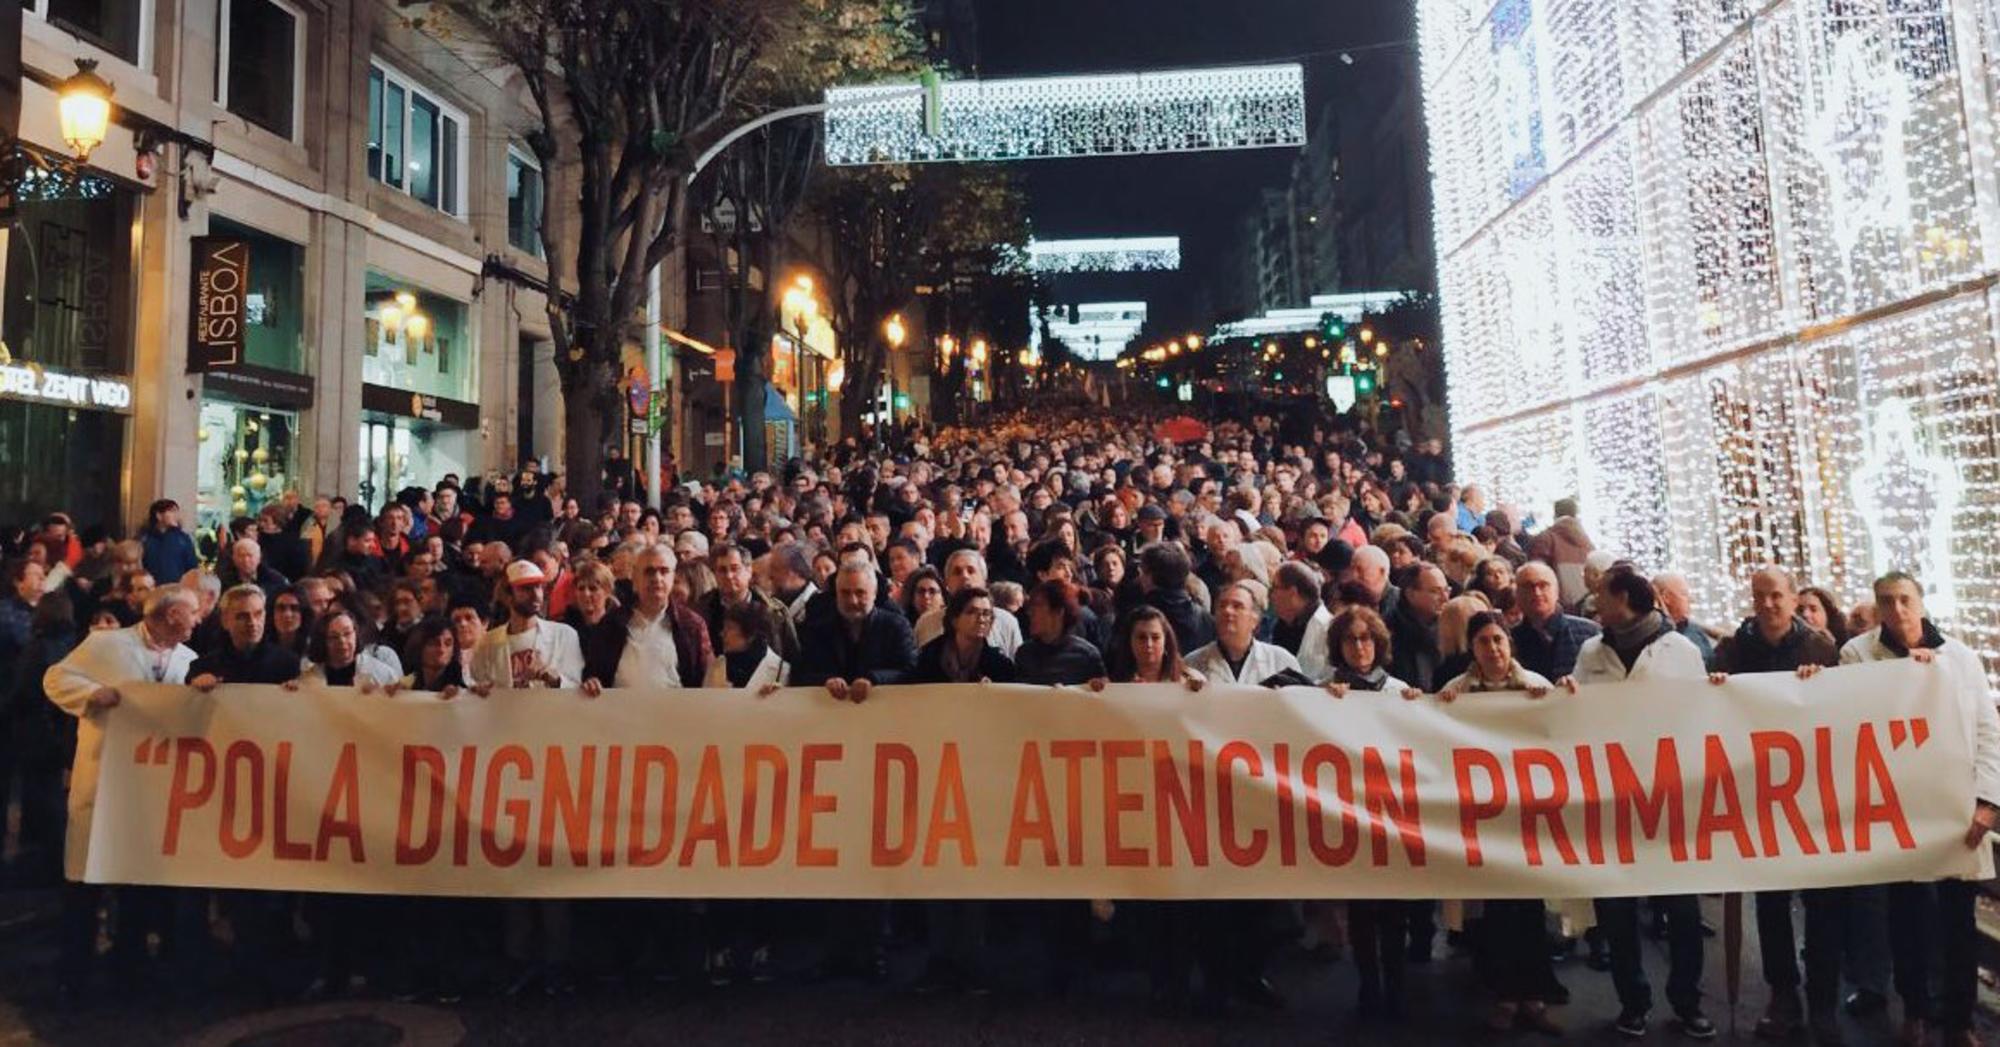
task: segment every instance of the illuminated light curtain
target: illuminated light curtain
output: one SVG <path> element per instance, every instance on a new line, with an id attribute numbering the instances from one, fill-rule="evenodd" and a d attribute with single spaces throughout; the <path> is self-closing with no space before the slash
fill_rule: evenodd
<path id="1" fill-rule="evenodd" d="M 1301 146 L 1307 141 L 1303 67 L 1296 64 L 1131 74 L 953 81 L 943 85 L 942 132 L 934 137 L 924 134 L 921 99 L 903 85 L 832 88 L 826 93 L 825 157 L 833 165 L 1042 159 Z"/>
<path id="2" fill-rule="evenodd" d="M 1418 25 L 1432 168 L 1451 424 L 1460 474 L 1522 504 L 1578 493 L 1601 547 L 1689 575 L 1700 617 L 1724 625 L 1748 613 L 1747 575 L 1762 563 L 1782 563 L 1851 603 L 1866 598 L 1868 580 L 1893 567 L 1918 574 L 1938 619 L 2000 670 L 2000 309 L 1993 298 L 2000 265 L 1988 245 L 2000 234 L 2000 4 L 1974 0 L 1418 0 Z"/>

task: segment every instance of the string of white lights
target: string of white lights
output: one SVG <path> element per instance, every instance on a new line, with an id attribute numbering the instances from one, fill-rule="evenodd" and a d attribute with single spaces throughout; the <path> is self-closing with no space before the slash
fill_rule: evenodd
<path id="1" fill-rule="evenodd" d="M 926 132 L 922 100 L 904 84 L 832 88 L 826 92 L 825 157 L 830 165 L 1016 160 L 1301 146 L 1307 137 L 1303 66 L 1294 64 L 1124 74 L 954 81 L 943 84 L 941 121 L 935 135 Z"/>
<path id="2" fill-rule="evenodd" d="M 1091 272 L 1154 272 L 1179 270 L 1181 262 L 1181 241 L 1177 236 L 1101 238 L 1044 241 L 1031 239 L 1027 248 L 1027 270 L 1035 274 L 1046 275 Z"/>

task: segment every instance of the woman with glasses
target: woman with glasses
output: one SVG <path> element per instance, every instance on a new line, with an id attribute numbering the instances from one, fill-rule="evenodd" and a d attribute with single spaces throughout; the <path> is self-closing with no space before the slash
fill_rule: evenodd
<path id="1" fill-rule="evenodd" d="M 311 617 L 303 595 L 295 586 L 281 588 L 273 595 L 270 606 L 270 625 L 272 641 L 303 659 L 311 630 Z"/>
<path id="2" fill-rule="evenodd" d="M 952 595 L 945 604 L 944 618 L 945 632 L 925 645 L 919 653 L 916 669 L 910 678 L 910 683 L 1009 683 L 1017 679 L 1017 665 L 989 641 L 996 614 L 991 595 L 984 587 L 967 585 Z"/>
<path id="3" fill-rule="evenodd" d="M 1484 970 L 1498 999 L 1484 1023 L 1490 1031 L 1503 1032 L 1518 1028 L 1559 1036 L 1561 1028 L 1548 1013 L 1544 996 L 1554 979 L 1546 934 L 1546 909 L 1543 901 L 1511 899 L 1484 901 L 1481 932 L 1478 937 Z M 1438 693 L 1439 702 L 1450 703 L 1462 695 L 1498 692 L 1523 692 L 1530 698 L 1542 698 L 1554 688 L 1547 679 L 1520 665 L 1513 653 L 1511 634 L 1499 612 L 1485 612 L 1473 615 L 1466 628 L 1473 659 L 1472 667 L 1446 684 Z"/>

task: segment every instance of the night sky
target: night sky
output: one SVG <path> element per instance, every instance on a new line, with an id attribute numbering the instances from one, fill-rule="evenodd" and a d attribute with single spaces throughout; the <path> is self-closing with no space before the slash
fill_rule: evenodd
<path id="1" fill-rule="evenodd" d="M 1060 73 L 1090 73 L 1303 60 L 1308 72 L 1309 118 L 1317 118 L 1321 105 L 1334 104 L 1329 86 L 1337 58 L 1315 53 L 1412 37 L 1410 0 L 977 0 L 982 75 L 996 77 Z M 1060 297 L 1085 301 L 1145 299 L 1166 329 L 1197 329 L 1214 319 L 1206 287 L 1222 278 L 1218 267 L 1239 221 L 1264 187 L 1285 184 L 1296 148 L 1119 159 L 1039 161 L 1016 165 L 1027 176 L 1036 234 L 1045 239 L 1089 236 L 1178 235 L 1183 238 L 1184 270 L 1178 275 L 1065 278 Z"/>

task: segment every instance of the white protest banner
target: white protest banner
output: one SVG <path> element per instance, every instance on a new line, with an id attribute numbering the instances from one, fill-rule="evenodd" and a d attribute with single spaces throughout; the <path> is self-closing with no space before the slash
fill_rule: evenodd
<path id="1" fill-rule="evenodd" d="M 1113 687 L 1105 692 L 1014 686 L 884 687 L 858 707 L 806 689 L 759 697 L 729 691 L 503 692 L 484 699 L 253 687 L 132 687 L 110 712 L 87 873 L 92 882 L 325 891 L 561 897 L 1142 898 L 1586 897 L 1830 886 L 1972 873 L 1977 866 L 1962 840 L 1973 809 L 1970 724 L 1952 668 L 1903 663 L 1837 668 L 1805 682 L 1784 674 L 1587 688 L 1575 696 L 1468 695 L 1451 704 L 1356 692 L 1341 700 L 1315 689 Z"/>

